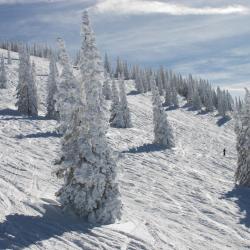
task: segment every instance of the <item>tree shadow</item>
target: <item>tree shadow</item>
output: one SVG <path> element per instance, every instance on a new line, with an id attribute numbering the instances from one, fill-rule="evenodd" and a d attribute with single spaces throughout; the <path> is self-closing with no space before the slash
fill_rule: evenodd
<path id="1" fill-rule="evenodd" d="M 16 136 L 15 138 L 20 139 L 25 139 L 40 138 L 47 138 L 51 137 L 60 138 L 62 135 L 54 131 L 55 132 L 41 132 L 32 134 L 24 135 L 21 134 Z"/>
<path id="2" fill-rule="evenodd" d="M 34 120 L 54 120 L 44 116 L 30 116 L 24 115 L 17 110 L 15 110 L 7 108 L 7 109 L 0 110 L 0 116 L 7 116 L 3 118 L 0 118 L 2 120 Z"/>
<path id="3" fill-rule="evenodd" d="M 238 187 L 236 187 L 232 190 L 225 194 L 225 198 L 229 199 L 233 198 L 237 198 L 237 200 L 234 199 L 234 200 L 238 205 L 242 213 L 245 213 L 245 217 L 240 220 L 240 223 L 245 225 L 246 227 L 250 228 L 250 188 Z"/>
<path id="4" fill-rule="evenodd" d="M 0 116 L 21 116 L 21 113 L 16 110 L 11 109 L 7 108 L 7 109 L 0 110 Z"/>
<path id="5" fill-rule="evenodd" d="M 178 109 L 180 107 L 174 106 L 164 106 L 162 107 L 166 107 L 165 110 L 166 111 L 173 111 Z"/>
<path id="6" fill-rule="evenodd" d="M 138 147 L 130 148 L 129 150 L 121 152 L 124 153 L 146 153 L 160 151 L 167 149 L 167 147 L 157 144 L 145 144 L 143 145 Z"/>
<path id="7" fill-rule="evenodd" d="M 44 120 L 45 121 L 52 120 L 54 119 L 50 119 L 44 116 L 25 116 L 21 114 L 19 114 L 19 117 L 8 117 L 0 118 L 0 120 L 8 121 L 15 120 L 27 120 L 34 121 L 38 120 L 36 121 L 40 121 Z"/>
<path id="8" fill-rule="evenodd" d="M 226 116 L 221 118 L 215 123 L 220 127 L 223 126 L 223 125 L 228 122 L 232 119 L 230 116 Z"/>
<path id="9" fill-rule="evenodd" d="M 185 104 L 180 107 L 183 108 L 188 108 L 188 109 L 192 106 L 190 104 L 186 102 Z"/>
<path id="10" fill-rule="evenodd" d="M 204 110 L 199 110 L 197 114 L 198 115 L 207 115 L 209 112 L 210 111 Z"/>
<path id="11" fill-rule="evenodd" d="M 130 91 L 127 95 L 136 95 L 140 94 L 140 92 L 136 90 L 134 90 Z"/>
<path id="12" fill-rule="evenodd" d="M 20 249 L 27 248 L 32 245 L 48 239 L 61 236 L 67 232 L 75 232 L 86 233 L 90 232 L 93 227 L 94 226 L 81 219 L 70 216 L 63 214 L 59 206 L 53 205 L 44 205 L 45 212 L 40 215 L 42 216 L 33 216 L 18 214 L 13 214 L 6 216 L 5 221 L 0 224 L 0 249 Z"/>
<path id="13" fill-rule="evenodd" d="M 187 111 L 197 111 L 198 113 L 202 111 L 190 105 L 187 107 Z"/>

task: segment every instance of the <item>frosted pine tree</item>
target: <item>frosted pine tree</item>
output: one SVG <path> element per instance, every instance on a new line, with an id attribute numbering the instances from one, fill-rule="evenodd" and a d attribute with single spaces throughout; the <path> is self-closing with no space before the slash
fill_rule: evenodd
<path id="1" fill-rule="evenodd" d="M 172 104 L 172 100 L 171 87 L 169 83 L 166 83 L 165 90 L 165 100 L 164 105 L 167 106 L 171 106 Z"/>
<path id="2" fill-rule="evenodd" d="M 39 100 L 37 92 L 36 74 L 36 67 L 34 62 L 33 61 L 31 68 L 31 81 L 29 83 L 29 88 L 30 94 L 29 92 L 30 99 L 31 111 L 31 115 L 38 115 L 38 106 Z"/>
<path id="3" fill-rule="evenodd" d="M 158 88 L 159 94 L 162 96 L 164 93 L 163 89 L 164 89 L 162 76 L 161 71 L 158 71 L 156 77 L 156 85 Z"/>
<path id="4" fill-rule="evenodd" d="M 79 216 L 87 218 L 90 222 L 107 223 L 112 223 L 119 219 L 121 214 L 121 203 L 116 174 L 116 166 L 112 152 L 107 143 L 106 137 L 107 125 L 104 113 L 102 97 L 103 70 L 100 57 L 96 47 L 93 32 L 90 26 L 87 12 L 84 12 L 82 25 L 83 33 L 83 43 L 81 57 L 81 67 L 82 81 L 80 90 L 85 92 L 78 95 L 84 96 L 84 103 L 80 103 L 73 113 L 72 119 L 63 139 L 63 161 L 61 167 L 57 172 L 59 177 L 64 177 L 64 185 L 57 194 L 60 198 L 63 207 L 72 211 Z"/>
<path id="5" fill-rule="evenodd" d="M 235 175 L 235 179 L 237 184 L 241 186 L 243 186 L 250 187 L 250 94 L 248 90 L 246 90 L 245 102 L 243 108 L 238 117 L 237 128 L 236 126 L 237 142 L 238 162 L 238 166 Z"/>
<path id="6" fill-rule="evenodd" d="M 218 95 L 218 111 L 219 115 L 222 115 L 220 116 L 225 117 L 228 110 L 228 104 L 226 94 L 227 93 L 223 90 L 222 92 L 218 87 L 217 91 Z"/>
<path id="7" fill-rule="evenodd" d="M 126 93 L 125 88 L 125 83 L 123 78 L 121 78 L 120 81 L 120 101 L 121 111 L 123 118 L 123 124 L 122 128 L 131 128 L 132 126 L 131 117 L 130 115 L 130 111 L 128 105 Z"/>
<path id="8" fill-rule="evenodd" d="M 111 74 L 112 73 L 112 69 L 111 64 L 108 57 L 107 53 L 105 53 L 104 64 L 104 68 L 107 74 Z"/>
<path id="9" fill-rule="evenodd" d="M 121 105 L 119 95 L 119 93 L 116 84 L 116 82 L 113 78 L 112 85 L 112 98 L 111 109 L 110 111 L 111 113 L 109 122 L 112 127 L 121 128 L 124 126 L 123 115 L 122 116 Z"/>
<path id="10" fill-rule="evenodd" d="M 7 79 L 5 67 L 3 54 L 1 58 L 0 73 L 0 88 L 2 89 L 6 89 L 7 87 Z"/>
<path id="11" fill-rule="evenodd" d="M 11 55 L 10 51 L 10 47 L 8 47 L 7 59 L 8 65 L 11 65 L 12 63 Z"/>
<path id="12" fill-rule="evenodd" d="M 204 104 L 205 107 L 207 112 L 212 112 L 214 110 L 213 101 L 213 94 L 211 88 L 207 86 L 206 90 L 205 90 L 206 92 Z"/>
<path id="13" fill-rule="evenodd" d="M 172 105 L 176 108 L 179 107 L 178 93 L 177 90 L 177 79 L 174 75 L 172 78 L 171 76 L 171 84 L 170 82 L 171 90 L 171 101 Z M 167 86 L 167 83 L 166 84 Z"/>
<path id="14" fill-rule="evenodd" d="M 118 78 L 120 74 L 121 75 L 122 75 L 124 71 L 123 66 L 123 64 L 120 58 L 118 56 L 116 64 L 115 77 L 116 78 Z"/>
<path id="15" fill-rule="evenodd" d="M 112 96 L 112 92 L 110 84 L 111 80 L 107 73 L 105 71 L 105 78 L 103 86 L 103 94 L 106 100 L 111 100 Z"/>
<path id="16" fill-rule="evenodd" d="M 192 107 L 196 110 L 201 110 L 202 108 L 202 104 L 201 100 L 200 95 L 197 88 L 196 87 L 193 93 L 192 102 Z"/>
<path id="17" fill-rule="evenodd" d="M 145 92 L 143 84 L 143 78 L 141 70 L 138 72 L 137 71 L 135 82 L 135 86 L 137 90 L 139 93 L 143 93 Z"/>
<path id="18" fill-rule="evenodd" d="M 62 71 L 60 75 L 57 88 L 58 90 L 56 94 L 56 111 L 59 112 L 59 117 L 60 125 L 58 129 L 61 134 L 65 133 L 69 124 L 69 122 L 72 118 L 72 114 L 75 107 L 78 103 L 80 98 L 78 94 L 80 90 L 79 89 L 79 84 L 77 80 L 73 74 L 73 68 L 70 62 L 68 54 L 67 54 L 64 41 L 60 38 L 58 38 L 59 54 L 60 63 L 62 66 Z"/>
<path id="19" fill-rule="evenodd" d="M 160 97 L 159 92 L 154 80 L 151 80 L 151 86 L 153 97 L 152 96 L 153 108 L 153 114 L 154 134 L 154 143 L 159 144 L 165 147 L 170 148 L 174 146 L 174 141 L 172 129 L 167 119 L 167 115 L 164 110 Z"/>
<path id="20" fill-rule="evenodd" d="M 51 119 L 59 119 L 59 114 L 55 107 L 56 105 L 56 95 L 57 91 L 58 77 L 59 75 L 56 63 L 54 56 L 51 56 L 49 68 L 49 73 L 47 85 L 47 98 L 46 103 L 47 101 L 47 114 L 46 116 Z"/>
<path id="21" fill-rule="evenodd" d="M 18 111 L 24 115 L 35 116 L 38 114 L 38 104 L 37 91 L 35 79 L 35 65 L 31 66 L 30 57 L 29 53 L 27 49 L 23 47 L 22 46 L 19 50 L 19 57 L 20 61 L 19 68 L 19 73 L 17 89 L 17 100 L 18 98 L 16 105 L 18 107 Z"/>
<path id="22" fill-rule="evenodd" d="M 125 61 L 123 64 L 123 75 L 125 80 L 129 80 L 130 78 L 130 73 L 128 63 Z"/>

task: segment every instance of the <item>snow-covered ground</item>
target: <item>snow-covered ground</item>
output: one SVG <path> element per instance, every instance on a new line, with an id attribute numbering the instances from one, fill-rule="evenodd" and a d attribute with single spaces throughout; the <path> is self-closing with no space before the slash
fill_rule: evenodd
<path id="1" fill-rule="evenodd" d="M 156 249 L 212 249 L 250 249 L 250 192 L 246 189 L 234 189 L 234 171 L 236 167 L 235 137 L 233 130 L 233 120 L 223 124 L 215 115 L 197 114 L 184 108 L 168 111 L 169 119 L 175 131 L 176 147 L 170 150 L 164 150 L 152 144 L 153 136 L 151 94 L 137 95 L 133 92 L 132 82 L 128 82 L 128 100 L 132 115 L 133 129 L 110 129 L 108 135 L 110 143 L 121 157 L 119 163 L 123 206 L 123 220 L 117 224 L 102 226 L 89 224 L 71 215 L 63 214 L 54 194 L 59 188 L 61 183 L 51 174 L 54 168 L 53 163 L 60 149 L 59 138 L 55 135 L 56 122 L 44 118 L 44 105 L 48 63 L 46 59 L 34 58 L 37 68 L 37 77 L 41 106 L 40 116 L 35 119 L 20 116 L 15 110 L 15 87 L 17 83 L 17 61 L 7 69 L 11 87 L 7 90 L 0 90 L 0 147 L 1 151 L 0 170 L 0 249 L 92 249 Z M 224 146 L 227 150 L 227 156 L 223 158 L 222 153 Z"/>

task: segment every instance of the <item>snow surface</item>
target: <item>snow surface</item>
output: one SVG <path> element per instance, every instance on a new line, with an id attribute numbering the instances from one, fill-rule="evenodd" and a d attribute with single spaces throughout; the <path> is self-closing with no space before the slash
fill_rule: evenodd
<path id="1" fill-rule="evenodd" d="M 89 224 L 71 215 L 63 214 L 54 194 L 59 189 L 61 184 L 51 173 L 55 167 L 53 163 L 60 149 L 60 140 L 55 133 L 56 122 L 44 118 L 45 106 L 46 84 L 49 62 L 45 59 L 31 57 L 36 62 L 38 93 L 40 97 L 40 116 L 34 119 L 21 116 L 15 110 L 15 87 L 17 83 L 17 61 L 7 67 L 10 89 L 0 91 L 0 147 L 1 151 L 0 172 L 0 249 L 106 249 L 212 249 L 250 249 L 250 191 L 246 189 L 234 189 L 234 173 L 236 166 L 235 136 L 233 130 L 233 121 L 224 122 L 214 115 L 200 114 L 183 108 L 167 111 L 169 120 L 174 129 L 176 140 L 176 147 L 170 150 L 165 150 L 152 144 L 153 132 L 151 94 L 135 94 L 133 83 L 127 81 L 129 107 L 132 114 L 133 128 L 125 129 L 111 128 L 108 134 L 109 141 L 120 157 L 120 172 L 123 207 L 123 220 L 117 224 L 101 226 Z M 227 150 L 227 156 L 223 158 L 222 153 L 224 146 Z M 13 52 L 12 57 L 18 57 Z"/>

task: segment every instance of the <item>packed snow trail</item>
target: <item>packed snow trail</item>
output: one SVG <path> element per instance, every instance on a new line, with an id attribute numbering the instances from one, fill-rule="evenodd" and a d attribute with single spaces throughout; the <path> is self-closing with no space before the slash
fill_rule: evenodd
<path id="1" fill-rule="evenodd" d="M 15 87 L 17 83 L 17 65 L 13 64 L 7 70 L 11 82 L 8 90 L 0 90 L 0 145 L 1 151 L 0 174 L 0 249 L 123 249 L 212 249 L 249 249 L 250 243 L 250 194 L 248 190 L 234 190 L 233 176 L 236 165 L 235 139 L 232 120 L 221 126 L 215 124 L 219 118 L 206 114 L 197 114 L 184 108 L 168 111 L 169 120 L 174 129 L 176 141 L 176 147 L 170 150 L 165 150 L 152 144 L 153 136 L 151 93 L 139 95 L 128 94 L 129 107 L 132 113 L 133 128 L 125 129 L 111 128 L 108 134 L 109 141 L 120 157 L 119 165 L 120 169 L 122 201 L 124 205 L 122 221 L 114 225 L 90 225 L 72 215 L 67 215 L 62 212 L 54 194 L 62 184 L 51 173 L 54 168 L 53 162 L 56 158 L 60 149 L 59 143 L 60 139 L 55 133 L 56 122 L 44 118 L 45 89 L 49 63 L 45 59 L 33 58 L 36 63 L 38 74 L 43 76 L 37 78 L 41 106 L 40 117 L 32 119 L 21 116 L 15 110 Z M 128 92 L 133 91 L 133 82 L 127 82 Z M 223 157 L 223 148 L 227 148 L 227 156 Z"/>

